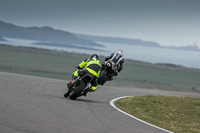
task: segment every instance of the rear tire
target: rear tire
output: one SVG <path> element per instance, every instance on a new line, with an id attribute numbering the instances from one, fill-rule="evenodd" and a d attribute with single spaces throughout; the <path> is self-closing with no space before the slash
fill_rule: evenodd
<path id="1" fill-rule="evenodd" d="M 106 69 L 105 71 L 104 69 L 100 74 L 98 80 L 98 84 L 99 84 L 103 85 L 106 81 L 105 77 L 107 73 Z"/>
<path id="2" fill-rule="evenodd" d="M 79 97 L 80 96 L 86 86 L 86 85 L 82 80 L 80 83 L 75 90 L 76 91 L 72 91 L 69 97 L 71 100 L 76 100 L 78 96 Z"/>

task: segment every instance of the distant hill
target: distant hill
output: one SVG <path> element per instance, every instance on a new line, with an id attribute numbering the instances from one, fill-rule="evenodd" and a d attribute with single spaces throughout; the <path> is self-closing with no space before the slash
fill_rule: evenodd
<path id="1" fill-rule="evenodd" d="M 139 39 L 131 39 L 127 38 L 111 37 L 104 37 L 94 36 L 88 35 L 78 34 L 74 34 L 78 37 L 94 41 L 101 42 L 114 43 L 123 44 L 127 44 L 140 46 L 151 47 L 161 47 L 158 43 L 149 41 L 143 41 Z"/>
<path id="2" fill-rule="evenodd" d="M 166 48 L 180 50 L 193 51 L 199 52 L 200 50 L 198 47 L 199 46 L 193 45 L 189 46 L 181 46 L 177 47 L 173 46 L 166 47 Z"/>
<path id="3" fill-rule="evenodd" d="M 1 37 L 0 36 L 0 41 L 8 41 L 6 40 Z"/>
<path id="4" fill-rule="evenodd" d="M 1 21 L 0 22 L 0 36 L 3 37 L 17 38 L 21 39 L 36 40 L 41 41 L 42 43 L 46 42 L 47 43 L 55 43 L 61 45 L 69 44 L 73 45 L 77 44 L 82 45 L 89 46 L 91 45 L 101 47 L 105 45 L 98 44 L 92 41 L 85 39 L 83 39 L 79 38 L 72 33 L 65 31 L 60 30 L 56 30 L 50 27 L 24 27 L 18 26 L 8 23 Z"/>
<path id="5" fill-rule="evenodd" d="M 197 45 L 182 46 L 178 47 L 174 46 L 162 46 L 159 44 L 155 42 L 149 41 L 145 41 L 138 39 L 123 38 L 115 37 L 105 37 L 95 36 L 80 34 L 75 34 L 77 37 L 90 40 L 95 41 L 100 43 L 102 42 L 113 43 L 122 44 L 126 44 L 138 46 L 151 47 L 163 48 L 179 50 L 192 51 L 200 52 L 200 50 Z"/>
<path id="6" fill-rule="evenodd" d="M 0 20 L 0 41 L 7 41 L 2 38 L 1 37 L 5 37 L 16 38 L 21 39 L 36 40 L 39 42 L 34 44 L 37 45 L 54 46 L 63 47 L 76 48 L 83 49 L 87 49 L 91 47 L 89 46 L 96 46 L 97 48 L 93 48 L 93 50 L 98 50 L 98 46 L 99 47 L 105 47 L 104 45 L 100 44 L 101 42 L 108 43 L 112 43 L 133 45 L 137 46 L 150 47 L 163 48 L 181 50 L 194 51 L 199 52 L 200 50 L 196 45 L 188 46 L 175 47 L 175 46 L 166 47 L 162 46 L 156 42 L 149 41 L 145 41 L 138 39 L 123 38 L 115 37 L 108 37 L 96 36 L 80 34 L 77 34 L 61 30 L 57 30 L 47 26 L 43 27 L 24 27 L 18 26 L 8 23 L 1 21 Z"/>

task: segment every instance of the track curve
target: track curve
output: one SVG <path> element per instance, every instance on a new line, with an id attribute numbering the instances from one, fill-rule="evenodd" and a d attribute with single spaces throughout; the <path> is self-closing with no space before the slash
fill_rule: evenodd
<path id="1" fill-rule="evenodd" d="M 90 93 L 85 97 L 81 97 L 74 101 L 64 98 L 63 95 L 66 89 L 66 81 L 62 80 L 51 79 L 38 77 L 15 74 L 0 72 L 0 129 L 1 133 L 6 133 L 10 132 L 19 133 L 25 133 L 29 132 L 34 133 L 79 133 L 123 133 L 166 133 L 166 132 L 152 127 L 131 118 L 119 112 L 115 109 L 109 104 L 110 100 L 119 97 L 127 95 L 148 95 L 152 94 L 157 95 L 167 95 L 165 94 L 158 93 L 136 89 L 116 88 L 99 86 L 99 87 L 94 93 Z"/>

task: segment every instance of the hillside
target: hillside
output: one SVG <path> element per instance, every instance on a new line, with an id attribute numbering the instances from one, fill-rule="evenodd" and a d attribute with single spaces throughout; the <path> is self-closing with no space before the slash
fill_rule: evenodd
<path id="1" fill-rule="evenodd" d="M 72 33 L 65 31 L 53 29 L 53 28 L 45 26 L 46 27 L 24 27 L 18 26 L 8 23 L 1 21 L 0 22 L 0 36 L 2 37 L 6 37 L 22 39 L 34 40 L 41 41 L 41 43 L 55 43 L 61 45 L 67 45 L 65 44 L 72 45 L 78 45 L 76 44 L 87 46 L 93 45 L 94 46 L 100 46 L 102 47 L 103 45 L 98 44 L 92 41 L 86 39 L 82 39 L 77 37 Z"/>
<path id="2" fill-rule="evenodd" d="M 113 43 L 122 44 L 127 44 L 139 46 L 150 47 L 161 47 L 158 43 L 149 41 L 143 41 L 139 39 L 131 39 L 127 38 L 111 37 L 106 37 L 94 36 L 88 35 L 78 34 L 74 34 L 77 36 L 81 38 L 82 38 L 94 41 L 101 42 Z"/>
<path id="3" fill-rule="evenodd" d="M 0 22 L 0 37 L 6 37 L 22 39 L 35 40 L 39 41 L 34 45 L 56 46 L 61 47 L 67 47 L 69 48 L 74 47 L 72 48 L 87 49 L 91 47 L 89 46 L 101 47 L 105 47 L 102 43 L 108 43 L 125 44 L 138 46 L 149 47 L 153 47 L 171 49 L 182 50 L 199 52 L 200 50 L 196 45 L 188 46 L 183 46 L 179 47 L 173 46 L 168 47 L 162 46 L 159 43 L 151 41 L 144 41 L 140 39 L 121 38 L 119 37 L 109 37 L 95 36 L 82 34 L 78 34 L 52 28 L 47 26 L 41 27 L 23 27 L 1 21 Z M 93 48 L 93 50 L 98 50 L 98 48 Z M 1 39 L 0 41 L 6 41 Z"/>
<path id="4" fill-rule="evenodd" d="M 104 37 L 88 35 L 80 34 L 74 34 L 78 37 L 85 39 L 92 40 L 90 41 L 95 41 L 101 43 L 101 42 L 110 43 L 125 44 L 138 46 L 149 47 L 153 47 L 162 48 L 171 49 L 180 50 L 191 51 L 200 52 L 200 48 L 199 50 L 198 46 L 194 45 L 182 46 L 176 47 L 178 46 L 168 46 L 170 47 L 165 46 L 161 46 L 159 43 L 150 41 L 145 41 L 138 39 L 123 38 L 117 37 Z"/>
<path id="5" fill-rule="evenodd" d="M 0 36 L 0 41 L 7 41 L 1 37 Z"/>

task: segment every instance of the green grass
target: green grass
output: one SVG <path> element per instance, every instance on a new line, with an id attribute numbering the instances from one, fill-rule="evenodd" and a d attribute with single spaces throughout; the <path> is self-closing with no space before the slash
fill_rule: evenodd
<path id="1" fill-rule="evenodd" d="M 175 97 L 155 96 L 137 96 L 133 97 L 130 97 L 118 100 L 116 104 L 119 108 L 132 115 L 145 121 L 171 131 L 178 133 L 199 133 L 200 131 L 200 99 L 198 98 L 182 97 Z"/>
<path id="2" fill-rule="evenodd" d="M 24 74 L 45 77 L 60 79 L 69 80 L 73 71 L 75 71 L 75 67 L 83 60 L 91 56 L 84 54 L 79 54 L 71 53 L 60 51 L 56 51 L 41 49 L 21 47 L 17 47 L 6 45 L 0 45 L 0 71 Z M 136 87 L 146 88 L 153 89 L 158 89 L 174 91 L 182 91 L 200 93 L 200 69 L 191 69 L 180 66 L 161 64 L 160 65 L 130 60 L 125 59 L 124 69 L 120 72 L 118 76 L 113 78 L 115 79 L 111 82 L 108 82 L 104 85 L 109 85 L 109 83 L 119 86 Z M 104 57 L 101 57 L 101 62 L 103 61 Z"/>
<path id="3" fill-rule="evenodd" d="M 153 89 L 157 88 L 157 89 L 161 88 L 167 90 L 175 90 L 180 91 L 178 90 L 187 91 L 200 92 L 200 70 L 198 69 L 191 69 L 179 66 L 175 66 L 173 67 L 165 65 L 160 65 L 147 63 L 139 62 L 133 62 L 129 61 L 132 63 L 128 63 L 124 65 L 124 69 L 123 71 L 118 78 L 120 83 L 125 85 L 128 83 L 138 87 L 141 87 Z"/>
<path id="4" fill-rule="evenodd" d="M 79 59 L 80 55 L 71 53 L 62 52 L 46 50 L 42 49 L 26 48 L 21 47 L 5 46 L 0 46 L 0 70 L 3 71 L 32 75 L 37 76 L 54 78 L 63 79 L 68 79 L 68 78 L 75 69 L 74 67 L 83 59 L 84 55 L 80 58 Z"/>

